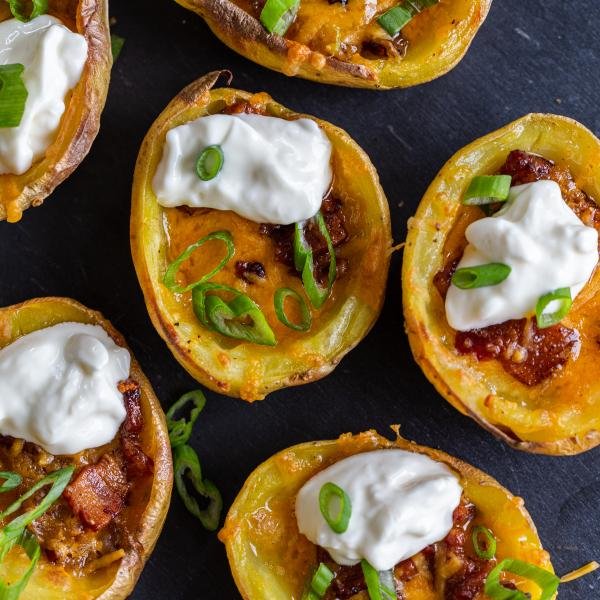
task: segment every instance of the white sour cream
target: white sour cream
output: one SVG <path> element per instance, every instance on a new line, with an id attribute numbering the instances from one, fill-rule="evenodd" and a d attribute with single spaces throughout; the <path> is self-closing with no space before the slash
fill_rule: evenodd
<path id="1" fill-rule="evenodd" d="M 469 243 L 457 268 L 469 267 L 493 262 L 507 264 L 512 270 L 507 279 L 497 285 L 473 289 L 463 290 L 451 285 L 446 298 L 446 314 L 449 325 L 458 331 L 467 331 L 534 315 L 538 298 L 556 289 L 570 287 L 572 299 L 582 290 L 598 262 L 598 233 L 594 228 L 585 226 L 563 200 L 559 185 L 552 181 L 539 181 L 512 188 L 506 206 L 493 216 L 477 220 L 468 227 L 465 234 Z"/>
<path id="2" fill-rule="evenodd" d="M 0 174 L 12 173 L 17 175 L 26 172 L 36 160 L 42 157 L 52 142 L 65 109 L 65 95 L 79 82 L 87 56 L 87 42 L 82 35 L 74 33 L 61 24 L 60 20 L 48 15 L 42 15 L 25 24 L 13 18 L 0 23 L 0 65 L 20 63 L 24 65 L 23 80 L 28 92 L 24 113 L 20 125 L 14 128 L 0 128 Z"/>
<path id="3" fill-rule="evenodd" d="M 449 532 L 453 523 L 453 512 L 460 502 L 462 489 L 457 478 L 448 467 L 421 454 L 395 449 L 388 449 L 358 454 L 340 461 L 320 472 L 303 486 L 296 498 L 296 514 L 299 530 L 312 542 L 327 550 L 334 560 L 340 565 L 354 565 L 364 558 L 379 571 L 392 569 L 399 562 L 413 556 L 430 544 L 442 540 Z M 347 531 L 337 535 L 329 526 L 319 510 L 319 492 L 326 482 L 334 483 L 343 489 L 351 499 L 352 511 Z"/>
<path id="4" fill-rule="evenodd" d="M 129 376 L 130 355 L 127 349 L 117 346 L 102 327 L 71 322 L 63 323 L 27 334 L 0 350 L 0 433 L 33 442 L 54 455 L 73 454 L 108 443 L 114 438 L 126 415 L 123 397 L 116 385 Z"/>
<path id="5" fill-rule="evenodd" d="M 183 205 L 233 211 L 245 218 L 259 223 L 290 224 L 311 218 L 317 213 L 332 181 L 331 158 L 331 143 L 317 123 L 309 119 L 287 120 L 274 117 L 250 114 L 229 115 L 217 114 L 199 118 L 172 129 L 167 133 L 162 158 L 153 180 L 153 189 L 160 204 L 166 208 Z M 203 149 L 211 145 L 220 145 L 224 156 L 222 170 L 213 180 L 203 181 L 196 175 L 195 162 Z"/>

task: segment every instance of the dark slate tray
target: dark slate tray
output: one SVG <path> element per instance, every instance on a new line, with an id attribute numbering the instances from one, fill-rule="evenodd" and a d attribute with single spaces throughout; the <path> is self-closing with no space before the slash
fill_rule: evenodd
<path id="1" fill-rule="evenodd" d="M 293 79 L 263 69 L 234 54 L 219 42 L 200 19 L 169 0 L 122 0 L 111 5 L 115 32 L 127 39 L 116 66 L 101 132 L 88 158 L 41 208 L 29 210 L 18 225 L 0 224 L 0 306 L 42 295 L 67 295 L 103 312 L 125 335 L 166 407 L 196 383 L 179 367 L 150 324 L 130 258 L 128 231 L 132 171 L 141 140 L 155 117 L 181 88 L 209 70 L 227 68 L 233 72 L 235 87 L 267 92 L 292 109 L 320 116 L 346 129 L 370 155 L 387 190 L 396 242 L 405 239 L 406 223 L 436 172 L 456 149 L 530 111 L 568 114 L 599 133 L 600 6 L 596 0 L 497 0 L 465 60 L 449 75 L 419 88 L 378 93 L 330 87 Z M 207 476 L 219 484 L 227 508 L 253 468 L 278 450 L 302 441 L 331 438 L 343 432 L 375 428 L 384 433 L 390 423 L 401 423 L 404 435 L 421 443 L 440 448 L 487 471 L 524 499 L 559 574 L 600 556 L 600 450 L 573 458 L 556 458 L 528 455 L 512 450 L 450 407 L 434 390 L 413 361 L 402 326 L 399 252 L 392 260 L 387 299 L 381 319 L 367 339 L 324 381 L 272 394 L 267 401 L 251 405 L 211 393 L 193 439 Z M 185 510 L 175 494 L 161 539 L 132 596 L 137 600 L 239 599 L 223 549 L 215 534 L 205 532 Z M 590 600 L 600 597 L 599 573 L 561 588 L 560 600 Z"/>

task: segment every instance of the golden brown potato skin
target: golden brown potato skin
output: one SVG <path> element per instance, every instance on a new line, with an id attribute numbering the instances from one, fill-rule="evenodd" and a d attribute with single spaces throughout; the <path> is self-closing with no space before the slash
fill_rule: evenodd
<path id="1" fill-rule="evenodd" d="M 172 486 L 172 463 L 169 439 L 164 415 L 159 402 L 150 384 L 132 354 L 130 377 L 139 383 L 142 391 L 141 406 L 144 419 L 144 428 L 141 435 L 142 449 L 154 461 L 154 471 L 152 487 L 147 503 L 139 506 L 140 514 L 138 527 L 135 533 L 139 544 L 137 549 L 132 549 L 120 560 L 85 577 L 75 577 L 61 567 L 55 566 L 42 557 L 25 591 L 21 596 L 21 600 L 62 600 L 66 597 L 84 600 L 124 600 L 132 591 L 147 559 L 152 551 L 160 533 L 169 506 Z M 103 316 L 68 298 L 47 297 L 35 299 L 19 304 L 0 309 L 0 348 L 10 343 L 19 337 L 33 331 L 67 321 L 87 323 L 102 326 L 118 345 L 127 348 L 125 340 Z M 20 576 L 23 570 L 23 562 L 13 554 L 9 554 L 3 563 L 3 573 L 10 574 L 13 570 Z"/>
<path id="2" fill-rule="evenodd" d="M 85 36 L 88 43 L 88 56 L 80 81 L 71 92 L 54 141 L 47 150 L 45 156 L 33 164 L 27 172 L 21 175 L 0 175 L 0 220 L 19 221 L 23 211 L 32 206 L 39 206 L 50 193 L 75 170 L 89 152 L 91 145 L 99 130 L 101 114 L 106 100 L 112 64 L 110 33 L 108 21 L 108 0 L 49 0 L 48 14 L 58 17 L 71 29 Z M 3 2 L 0 6 L 0 21 L 12 17 L 7 4 Z"/>
<path id="3" fill-rule="evenodd" d="M 572 119 L 549 114 L 530 114 L 472 143 L 449 160 L 428 189 L 414 217 L 410 220 L 402 273 L 404 311 L 409 340 L 415 359 L 434 386 L 456 408 L 511 445 L 525 451 L 557 455 L 574 454 L 590 449 L 600 443 L 600 382 L 597 373 L 600 302 L 600 270 L 596 271 L 562 323 L 581 332 L 582 343 L 578 358 L 569 360 L 562 370 L 537 386 L 529 387 L 515 380 L 495 360 L 480 362 L 471 356 L 458 354 L 454 348 L 454 332 L 447 323 L 443 301 L 433 285 L 433 275 L 442 268 L 444 245 L 461 206 L 460 200 L 473 176 L 497 172 L 511 150 L 518 149 L 540 155 L 570 169 L 579 188 L 596 200 L 600 199 L 600 141 L 586 128 Z"/>
<path id="4" fill-rule="evenodd" d="M 233 576 L 244 600 L 300 600 L 306 583 L 317 566 L 316 547 L 298 531 L 294 510 L 295 497 L 304 483 L 317 473 L 330 465 L 351 455 L 379 449 L 396 448 L 421 453 L 446 464 L 458 474 L 467 497 L 478 508 L 478 521 L 491 527 L 498 541 L 497 555 L 499 559 L 516 558 L 530 562 L 548 570 L 553 570 L 548 554 L 542 547 L 534 525 L 524 506 L 523 500 L 514 496 L 488 475 L 469 465 L 440 451 L 418 445 L 399 436 L 391 441 L 371 430 L 357 435 L 345 434 L 336 440 L 311 442 L 297 445 L 275 454 L 251 473 L 230 509 L 219 537 L 225 545 Z M 535 585 L 523 591 L 535 591 Z"/>
<path id="5" fill-rule="evenodd" d="M 229 0 L 175 0 L 182 6 L 200 15 L 219 39 L 232 49 L 247 58 L 265 67 L 290 75 L 295 75 L 315 81 L 343 86 L 379 89 L 401 88 L 421 84 L 441 76 L 453 68 L 463 58 L 479 28 L 488 14 L 492 0 L 450 0 L 443 8 L 448 12 L 442 24 L 419 34 L 412 43 L 406 58 L 348 62 L 313 51 L 304 45 L 267 32 L 260 21 Z"/>
<path id="6" fill-rule="evenodd" d="M 153 193 L 151 182 L 162 153 L 166 133 L 173 127 L 240 101 L 252 98 L 247 92 L 226 88 L 212 89 L 222 72 L 213 72 L 196 81 L 182 91 L 156 120 L 143 142 L 136 165 L 132 195 L 131 240 L 133 259 L 149 313 L 154 325 L 182 366 L 202 384 L 218 392 L 250 401 L 260 399 L 273 390 L 316 380 L 331 372 L 344 355 L 360 342 L 373 325 L 382 308 L 392 243 L 389 209 L 375 169 L 365 154 L 345 132 L 324 121 L 315 119 L 333 142 L 335 173 L 348 189 L 347 209 L 352 224 L 349 232 L 351 239 L 345 247 L 350 265 L 348 275 L 334 284 L 332 296 L 321 310 L 309 333 L 294 335 L 292 342 L 269 348 L 248 343 L 235 343 L 201 326 L 191 310 L 189 299 L 178 298 L 161 283 L 167 264 L 167 241 L 163 225 L 164 212 Z M 286 118 L 300 116 L 274 102 L 267 94 L 257 94 L 269 114 Z"/>

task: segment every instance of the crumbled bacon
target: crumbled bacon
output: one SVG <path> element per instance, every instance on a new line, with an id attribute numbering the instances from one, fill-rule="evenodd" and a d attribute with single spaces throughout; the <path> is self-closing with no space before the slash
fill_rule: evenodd
<path id="1" fill-rule="evenodd" d="M 393 39 L 377 38 L 366 40 L 362 43 L 361 55 L 367 58 L 392 58 L 396 59 L 405 57 L 408 50 L 409 41 L 401 35 L 397 35 Z"/>
<path id="2" fill-rule="evenodd" d="M 125 465 L 127 472 L 128 479 L 133 479 L 152 474 L 154 465 L 152 459 L 145 454 L 141 448 L 138 441 L 126 436 L 121 436 L 121 448 L 125 461 Z"/>
<path id="3" fill-rule="evenodd" d="M 235 275 L 249 284 L 253 284 L 257 283 L 262 279 L 266 279 L 266 274 L 265 269 L 262 263 L 255 261 L 237 261 L 235 265 Z"/>
<path id="4" fill-rule="evenodd" d="M 138 383 L 132 379 L 128 379 L 119 383 L 118 388 L 123 395 L 126 411 L 126 418 L 122 426 L 123 431 L 128 434 L 136 434 L 140 433 L 143 427 L 143 419 L 141 409 L 141 389 Z"/>

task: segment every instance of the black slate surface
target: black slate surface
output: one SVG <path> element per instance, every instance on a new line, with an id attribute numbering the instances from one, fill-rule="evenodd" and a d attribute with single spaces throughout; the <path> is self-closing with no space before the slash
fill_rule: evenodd
<path id="1" fill-rule="evenodd" d="M 124 333 L 165 407 L 196 383 L 179 367 L 150 324 L 130 259 L 128 232 L 131 178 L 139 144 L 155 117 L 181 88 L 210 69 L 229 68 L 234 74 L 234 86 L 255 91 L 265 90 L 288 107 L 324 118 L 346 129 L 365 149 L 377 167 L 390 204 L 395 241 L 403 241 L 407 223 L 429 183 L 447 159 L 462 146 L 528 112 L 541 111 L 568 114 L 600 134 L 599 79 L 600 39 L 600 6 L 596 0 L 497 0 L 465 60 L 449 75 L 416 89 L 381 92 L 348 90 L 287 78 L 252 64 L 221 45 L 199 18 L 168 0 L 113 0 L 114 32 L 127 39 L 116 66 L 101 131 L 88 158 L 41 208 L 29 210 L 18 225 L 0 224 L 0 306 L 42 295 L 66 295 L 102 311 Z M 211 393 L 193 439 L 206 475 L 220 486 L 227 508 L 252 469 L 275 452 L 297 442 L 328 438 L 373 427 L 384 433 L 390 423 L 401 423 L 404 436 L 440 448 L 482 468 L 524 499 L 559 574 L 600 556 L 600 498 L 599 449 L 571 459 L 528 455 L 512 450 L 451 408 L 434 390 L 413 361 L 403 330 L 400 285 L 401 253 L 392 260 L 387 299 L 381 319 L 366 340 L 345 359 L 331 376 L 320 382 L 272 394 L 266 401 L 252 405 Z M 211 600 L 238 599 L 223 549 L 215 534 L 204 532 L 175 495 L 163 533 L 132 597 L 136 600 Z M 560 600 L 590 600 L 600 597 L 599 573 L 560 588 Z"/>

